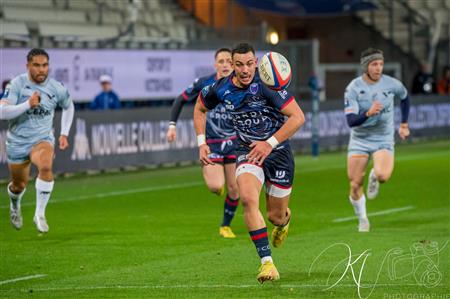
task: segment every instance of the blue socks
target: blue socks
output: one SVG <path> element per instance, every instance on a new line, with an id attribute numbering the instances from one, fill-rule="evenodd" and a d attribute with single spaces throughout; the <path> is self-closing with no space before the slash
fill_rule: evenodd
<path id="1" fill-rule="evenodd" d="M 237 207 L 239 203 L 239 198 L 237 199 L 233 199 L 227 194 L 226 199 L 225 197 L 224 208 L 222 226 L 230 226 L 232 220 L 235 214 Z"/>
<path id="2" fill-rule="evenodd" d="M 267 227 L 265 227 L 260 229 L 252 231 L 249 232 L 251 238 L 256 247 L 259 256 L 262 258 L 271 256 L 271 250 L 269 244 L 268 234 L 267 231 Z"/>

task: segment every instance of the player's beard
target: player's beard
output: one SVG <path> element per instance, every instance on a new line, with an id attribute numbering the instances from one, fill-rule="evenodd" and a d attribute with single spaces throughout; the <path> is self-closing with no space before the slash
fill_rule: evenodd
<path id="1" fill-rule="evenodd" d="M 30 73 L 31 79 L 36 83 L 42 83 L 47 79 L 48 75 L 48 73 L 44 74 L 34 74 Z"/>
<path id="2" fill-rule="evenodd" d="M 380 80 L 381 76 L 381 74 L 372 74 L 371 76 L 369 72 L 366 73 L 366 74 L 369 79 L 374 82 L 378 82 Z"/>

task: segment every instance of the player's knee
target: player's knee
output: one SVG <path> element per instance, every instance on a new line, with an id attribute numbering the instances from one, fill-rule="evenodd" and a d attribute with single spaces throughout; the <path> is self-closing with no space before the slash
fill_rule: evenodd
<path id="1" fill-rule="evenodd" d="M 268 211 L 267 215 L 268 219 L 272 224 L 277 226 L 280 225 L 284 224 L 286 221 L 286 213 L 287 212 L 275 210 L 277 211 Z"/>
<path id="2" fill-rule="evenodd" d="M 45 174 L 53 172 L 52 171 L 52 170 L 51 166 L 47 165 L 43 165 L 39 167 L 38 170 L 39 172 L 43 174 L 45 173 Z"/>
<path id="3" fill-rule="evenodd" d="M 227 183 L 227 190 L 230 197 L 234 199 L 239 197 L 239 192 L 238 188 L 237 183 Z"/>
<path id="4" fill-rule="evenodd" d="M 38 167 L 39 177 L 42 179 L 50 181 L 53 180 L 53 175 L 51 166 L 45 165 L 43 166 Z"/>
<path id="5" fill-rule="evenodd" d="M 362 189 L 362 182 L 354 180 L 350 181 L 350 187 L 352 191 L 356 191 L 360 189 L 361 187 Z"/>
<path id="6" fill-rule="evenodd" d="M 241 190 L 240 192 L 240 196 L 242 204 L 244 208 L 244 209 L 248 209 L 254 207 L 258 208 L 259 198 L 259 197 L 254 195 L 253 192 L 245 191 L 246 190 Z"/>
<path id="7" fill-rule="evenodd" d="M 390 174 L 389 173 L 385 173 L 381 172 L 381 173 L 376 174 L 377 180 L 381 183 L 383 183 L 389 180 L 390 176 Z"/>

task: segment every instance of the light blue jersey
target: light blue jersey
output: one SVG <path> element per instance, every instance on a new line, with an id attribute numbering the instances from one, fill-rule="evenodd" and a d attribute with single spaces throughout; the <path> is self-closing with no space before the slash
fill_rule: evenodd
<path id="1" fill-rule="evenodd" d="M 40 102 L 39 106 L 28 110 L 21 115 L 13 119 L 9 120 L 9 128 L 7 134 L 7 142 L 6 140 L 8 160 L 12 163 L 18 163 L 26 161 L 31 150 L 32 146 L 42 141 L 47 141 L 54 144 L 53 127 L 53 122 L 54 112 L 57 106 L 67 110 L 71 102 L 68 91 L 63 85 L 55 80 L 49 78 L 41 84 L 37 84 L 29 81 L 27 72 L 13 79 L 6 89 L 2 99 L 7 101 L 11 105 L 17 105 L 28 101 L 29 97 L 37 90 L 40 94 Z"/>
<path id="2" fill-rule="evenodd" d="M 345 114 L 353 113 L 358 114 L 364 111 L 368 111 L 374 101 L 377 100 L 383 105 L 383 109 L 379 114 L 369 117 L 363 124 L 351 128 L 351 133 L 349 147 L 349 151 L 370 153 L 379 149 L 388 149 L 393 150 L 395 129 L 394 124 L 394 99 L 402 100 L 407 97 L 407 91 L 403 84 L 398 80 L 392 77 L 386 75 L 382 75 L 379 81 L 374 84 L 369 84 L 363 80 L 362 76 L 355 79 L 347 86 L 345 93 Z"/>

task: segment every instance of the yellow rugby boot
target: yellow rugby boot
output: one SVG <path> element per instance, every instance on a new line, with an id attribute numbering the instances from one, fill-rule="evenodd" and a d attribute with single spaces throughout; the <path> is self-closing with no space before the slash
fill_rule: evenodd
<path id="1" fill-rule="evenodd" d="M 223 185 L 220 189 L 215 192 L 215 194 L 221 197 L 225 194 L 225 185 Z"/>
<path id="2" fill-rule="evenodd" d="M 259 274 L 257 275 L 257 279 L 261 284 L 265 282 L 266 281 L 273 281 L 278 280 L 280 279 L 280 275 L 273 262 L 269 261 L 265 261 L 260 267 L 259 270 Z"/>
<path id="3" fill-rule="evenodd" d="M 286 225 L 282 226 L 275 226 L 272 231 L 271 238 L 272 245 L 277 248 L 281 246 L 285 240 L 288 234 L 290 219 Z"/>
<path id="4" fill-rule="evenodd" d="M 225 238 L 236 238 L 236 236 L 231 229 L 231 227 L 229 226 L 221 226 L 219 230 L 219 234 Z"/>

